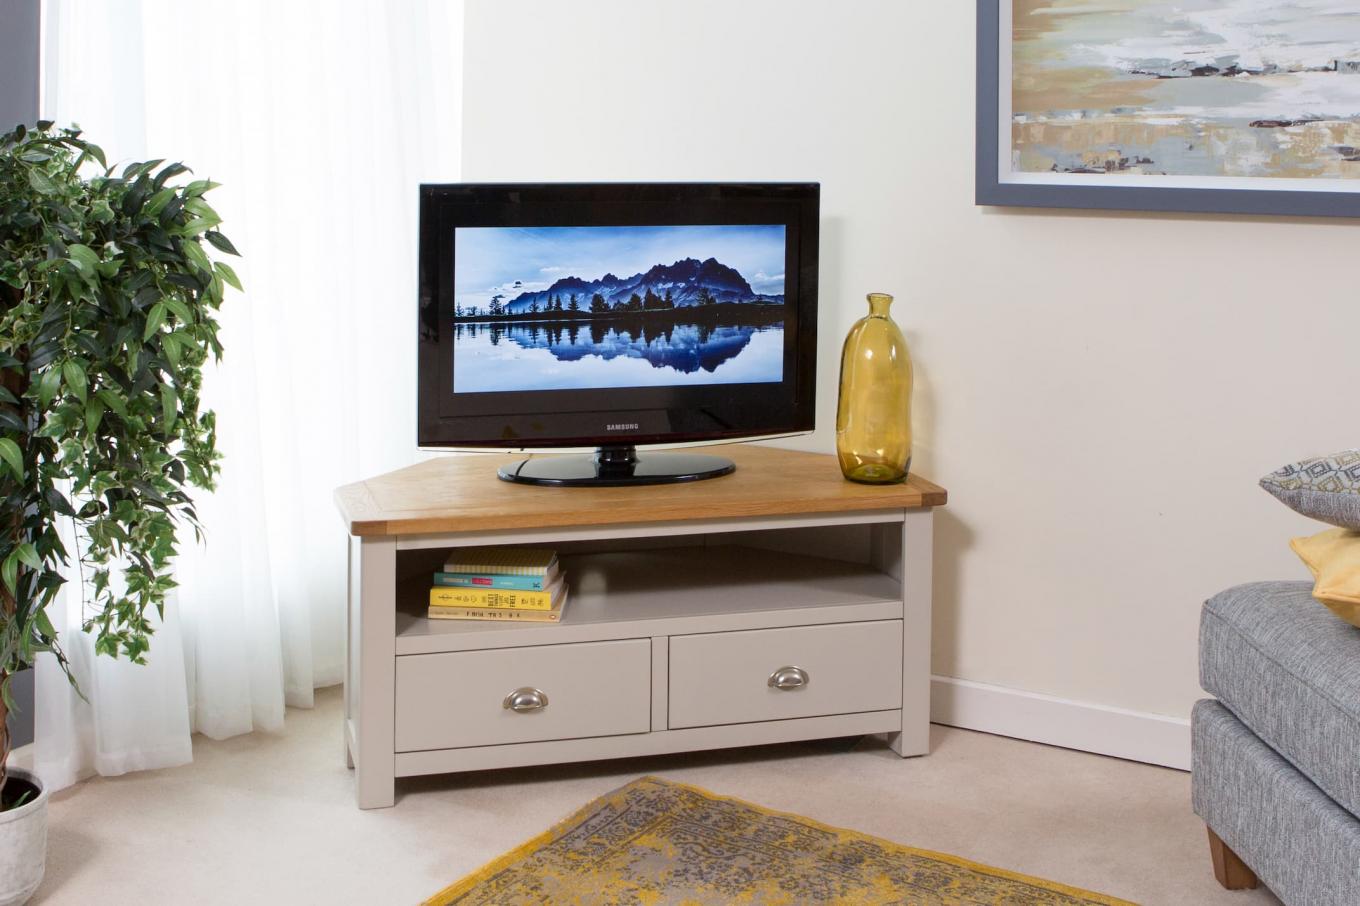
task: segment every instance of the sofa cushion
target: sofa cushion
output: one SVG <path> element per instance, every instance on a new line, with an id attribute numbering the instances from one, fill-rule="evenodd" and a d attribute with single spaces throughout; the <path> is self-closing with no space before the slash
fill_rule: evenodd
<path id="1" fill-rule="evenodd" d="M 1291 546 L 1317 579 L 1312 595 L 1339 617 L 1354 626 L 1360 627 L 1360 532 L 1338 529 L 1333 529 L 1309 537 L 1292 539 Z"/>
<path id="2" fill-rule="evenodd" d="M 1205 604 L 1200 624 L 1200 683 L 1252 731 L 1352 814 L 1360 816 L 1360 681 L 1360 630 L 1341 621 L 1312 599 L 1312 585 L 1305 582 L 1273 582 L 1240 586 L 1219 594 Z"/>
<path id="3" fill-rule="evenodd" d="M 1192 794 L 1195 813 L 1249 866 L 1282 902 L 1302 906 L 1356 906 L 1360 901 L 1360 822 L 1265 744 L 1217 702 L 1201 701 L 1195 706 L 1192 724 L 1193 739 Z M 1216 902 L 1233 903 L 1231 896 Z"/>
<path id="4" fill-rule="evenodd" d="M 1311 458 L 1286 466 L 1260 480 L 1260 485 L 1282 502 L 1303 515 L 1344 528 L 1360 530 L 1360 449 L 1353 449 L 1327 456 Z"/>

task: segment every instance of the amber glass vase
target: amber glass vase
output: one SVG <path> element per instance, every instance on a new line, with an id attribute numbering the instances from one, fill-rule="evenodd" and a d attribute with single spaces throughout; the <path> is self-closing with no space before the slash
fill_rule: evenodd
<path id="1" fill-rule="evenodd" d="M 843 348 L 837 420 L 837 451 L 840 465 L 846 478 L 852 481 L 874 484 L 899 483 L 907 478 L 912 454 L 911 402 L 913 384 L 912 362 L 904 336 L 888 313 L 894 297 L 876 292 L 868 296 L 870 313 L 853 326 Z"/>

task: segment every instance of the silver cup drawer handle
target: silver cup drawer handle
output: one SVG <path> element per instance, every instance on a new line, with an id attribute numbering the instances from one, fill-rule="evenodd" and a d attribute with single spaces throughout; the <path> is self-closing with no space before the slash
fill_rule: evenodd
<path id="1" fill-rule="evenodd" d="M 785 691 L 795 690 L 808 686 L 810 679 L 808 672 L 797 666 L 786 666 L 778 669 L 769 676 L 767 685 L 772 688 Z"/>
<path id="2" fill-rule="evenodd" d="M 503 708 L 518 713 L 531 713 L 544 710 L 549 704 L 548 696 L 540 689 L 529 687 L 524 687 L 515 690 L 507 695 L 503 701 Z"/>

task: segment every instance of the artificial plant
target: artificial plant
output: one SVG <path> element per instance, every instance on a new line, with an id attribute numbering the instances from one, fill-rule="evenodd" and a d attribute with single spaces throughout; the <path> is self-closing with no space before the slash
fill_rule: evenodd
<path id="1" fill-rule="evenodd" d="M 210 259 L 204 243 L 233 256 L 236 249 L 217 229 L 221 219 L 202 197 L 216 185 L 204 179 L 179 184 L 188 167 L 155 159 L 110 169 L 100 148 L 82 138 L 80 132 L 40 122 L 33 131 L 20 127 L 0 138 L 0 795 L 10 746 L 4 718 L 12 707 L 10 677 L 49 651 L 76 685 L 46 609 L 69 578 L 80 582 L 83 630 L 94 635 L 96 652 L 142 663 L 154 628 L 148 611 L 162 613 L 181 522 L 200 530 L 188 487 L 211 489 L 218 471 L 214 413 L 200 408 L 201 371 L 209 355 L 220 359 L 217 316 L 226 286 L 241 287 L 229 265 Z"/>

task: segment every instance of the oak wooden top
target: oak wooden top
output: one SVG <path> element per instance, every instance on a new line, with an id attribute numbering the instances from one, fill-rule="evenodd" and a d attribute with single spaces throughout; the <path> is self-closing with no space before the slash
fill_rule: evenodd
<path id="1" fill-rule="evenodd" d="M 737 463 L 736 473 L 721 478 L 682 484 L 600 488 L 556 488 L 514 484 L 497 479 L 496 469 L 525 456 L 452 454 L 336 489 L 335 500 L 352 536 L 373 536 L 463 532 L 823 513 L 887 509 L 913 509 L 943 506 L 947 501 L 946 490 L 914 474 L 903 484 L 874 487 L 845 481 L 833 456 L 750 445 L 731 445 L 720 452 Z"/>

